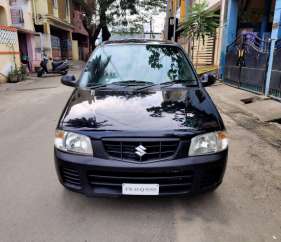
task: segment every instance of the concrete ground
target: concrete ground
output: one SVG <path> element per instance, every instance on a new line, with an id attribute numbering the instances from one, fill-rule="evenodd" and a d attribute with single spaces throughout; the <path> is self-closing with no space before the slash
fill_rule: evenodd
<path id="1" fill-rule="evenodd" d="M 216 97 L 220 99 L 219 102 L 228 103 L 234 106 L 238 109 L 244 110 L 243 112 L 248 114 L 260 120 L 260 121 L 267 122 L 273 120 L 281 119 L 281 102 L 276 101 L 270 98 L 266 97 L 262 95 L 258 95 L 236 88 L 226 85 L 222 85 L 222 83 L 217 83 L 214 88 L 209 89 L 211 94 L 215 95 Z"/>
<path id="2" fill-rule="evenodd" d="M 61 111 L 73 89 L 60 85 L 58 77 L 52 77 L 16 85 L 0 92 L 0 179 L 0 242 L 39 242 L 43 241 L 72 242 L 112 241 L 129 242 L 159 241 L 196 242 L 260 242 L 281 241 L 281 131 L 278 125 L 263 122 L 223 95 L 229 87 L 219 85 L 208 88 L 210 93 L 221 112 L 229 133 L 230 143 L 230 154 L 228 166 L 223 184 L 216 192 L 186 199 L 128 198 L 115 199 L 89 198 L 66 190 L 58 183 L 53 162 L 53 142 L 54 130 Z"/>

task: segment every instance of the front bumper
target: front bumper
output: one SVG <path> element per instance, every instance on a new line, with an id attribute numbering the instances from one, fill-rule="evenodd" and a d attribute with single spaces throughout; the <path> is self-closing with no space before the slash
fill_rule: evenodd
<path id="1" fill-rule="evenodd" d="M 220 185 L 223 179 L 227 161 L 228 150 L 215 154 L 181 159 L 160 161 L 148 163 L 134 163 L 122 161 L 96 158 L 66 153 L 55 149 L 55 163 L 58 176 L 61 183 L 66 187 L 70 189 L 84 194 L 88 196 L 122 196 L 122 183 L 156 184 L 160 184 L 160 192 L 159 196 L 184 196 L 202 192 L 213 189 Z"/>

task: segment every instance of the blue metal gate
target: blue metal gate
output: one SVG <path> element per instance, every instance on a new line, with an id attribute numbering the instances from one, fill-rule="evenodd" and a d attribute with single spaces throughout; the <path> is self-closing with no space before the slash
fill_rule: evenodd
<path id="1" fill-rule="evenodd" d="M 238 87 L 244 89 L 260 93 L 264 93 L 265 89 L 265 84 L 268 61 L 270 48 L 270 41 L 265 41 L 256 36 L 254 33 L 247 33 L 239 36 L 237 38 L 234 42 L 227 47 L 226 60 L 224 79 L 225 82 Z"/>
<path id="2" fill-rule="evenodd" d="M 273 63 L 271 77 L 269 94 L 272 96 L 279 98 L 281 98 L 281 39 L 279 39 L 276 43 L 274 51 Z"/>

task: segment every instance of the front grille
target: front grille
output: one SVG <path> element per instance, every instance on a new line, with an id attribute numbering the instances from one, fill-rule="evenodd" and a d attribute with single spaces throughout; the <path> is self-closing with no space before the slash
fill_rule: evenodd
<path id="1" fill-rule="evenodd" d="M 179 145 L 179 140 L 166 140 L 164 141 L 103 141 L 103 143 L 105 150 L 108 154 L 110 156 L 117 159 L 124 160 L 142 162 L 149 161 L 166 159 L 175 155 Z M 136 154 L 136 148 L 140 146 L 146 147 L 145 153 L 142 157 Z"/>
<path id="2" fill-rule="evenodd" d="M 63 181 L 63 183 L 67 186 L 77 189 L 79 189 L 81 188 L 81 184 L 80 175 L 78 170 L 74 168 L 64 167 L 62 167 L 61 170 L 61 174 Z"/>
<path id="3" fill-rule="evenodd" d="M 170 170 L 172 171 L 154 172 L 149 171 L 143 172 L 127 172 L 115 171 L 117 172 L 109 171 L 89 171 L 87 175 L 90 186 L 95 189 L 110 189 L 118 194 L 122 193 L 122 183 L 143 184 L 159 184 L 159 189 L 160 195 L 171 194 L 186 194 L 191 191 L 194 177 L 194 172 L 191 170 L 186 171 Z"/>

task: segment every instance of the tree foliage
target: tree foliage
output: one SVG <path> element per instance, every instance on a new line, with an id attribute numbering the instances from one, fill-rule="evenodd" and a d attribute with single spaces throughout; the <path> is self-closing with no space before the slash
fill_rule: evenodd
<path id="1" fill-rule="evenodd" d="M 195 3 L 192 5 L 191 12 L 188 16 L 187 20 L 181 24 L 179 30 L 183 31 L 183 35 L 187 36 L 192 42 L 192 55 L 193 57 L 193 53 L 194 41 L 197 40 L 197 51 L 196 66 L 197 68 L 199 56 L 200 42 L 201 39 L 203 42 L 203 46 L 205 43 L 205 38 L 208 36 L 214 36 L 219 25 L 219 15 L 215 13 L 215 11 L 209 9 L 207 1 L 203 1 L 201 2 Z"/>
<path id="2" fill-rule="evenodd" d="M 166 0 L 87 0 L 89 1 L 81 0 L 73 0 L 73 2 L 80 5 L 83 11 L 84 15 L 84 24 L 89 33 L 90 39 L 91 44 L 93 45 L 99 34 L 102 29 L 102 37 L 103 41 L 108 40 L 110 37 L 109 27 L 115 31 L 139 32 L 143 32 L 143 24 L 149 22 L 150 18 L 154 15 L 164 11 L 166 6 Z"/>
<path id="3" fill-rule="evenodd" d="M 208 36 L 213 36 L 216 32 L 216 28 L 218 28 L 219 24 L 219 15 L 215 13 L 215 11 L 208 9 L 208 3 L 205 1 L 202 2 L 194 3 L 192 7 L 191 12 L 188 17 L 187 20 L 180 25 L 180 30 L 182 30 L 184 35 L 192 39 L 198 40 L 201 38 L 205 43 L 205 37 Z"/>

